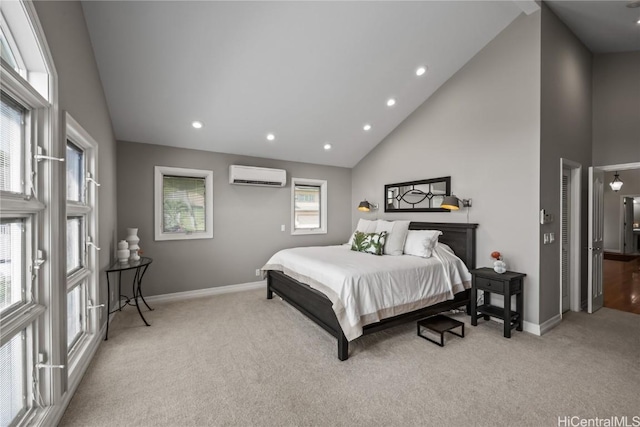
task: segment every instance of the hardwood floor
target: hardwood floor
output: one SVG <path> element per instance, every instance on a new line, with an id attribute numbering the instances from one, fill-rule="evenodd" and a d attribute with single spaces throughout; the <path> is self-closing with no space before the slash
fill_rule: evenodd
<path id="1" fill-rule="evenodd" d="M 604 287 L 604 306 L 610 308 L 640 314 L 640 258 L 627 262 L 610 260 L 608 259 L 604 260 L 603 289 Z"/>

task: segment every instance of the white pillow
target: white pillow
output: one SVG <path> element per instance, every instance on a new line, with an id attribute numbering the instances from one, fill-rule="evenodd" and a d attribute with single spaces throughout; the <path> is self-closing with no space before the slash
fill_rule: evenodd
<path id="1" fill-rule="evenodd" d="M 349 238 L 348 245 L 351 246 L 353 239 L 353 235 L 355 231 L 359 231 L 365 233 L 375 233 L 377 226 L 377 220 L 373 220 L 359 219 L 359 221 L 356 228 Z"/>
<path id="2" fill-rule="evenodd" d="M 426 258 L 431 257 L 433 249 L 438 242 L 438 236 L 442 235 L 442 232 L 438 230 L 409 230 L 406 239 L 404 247 L 404 253 L 408 255 L 418 256 Z"/>
<path id="3" fill-rule="evenodd" d="M 383 231 L 387 232 L 386 242 L 384 248 L 384 254 L 397 256 L 403 254 L 405 242 L 410 221 L 392 221 L 378 220 L 377 227 L 375 232 L 379 233 Z"/>

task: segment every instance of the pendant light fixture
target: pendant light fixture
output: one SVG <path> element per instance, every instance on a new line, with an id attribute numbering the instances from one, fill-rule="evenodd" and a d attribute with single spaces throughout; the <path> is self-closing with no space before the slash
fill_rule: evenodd
<path id="1" fill-rule="evenodd" d="M 614 176 L 614 180 L 609 184 L 611 188 L 614 192 L 618 192 L 621 188 L 623 184 L 623 183 L 620 179 L 617 170 Z"/>

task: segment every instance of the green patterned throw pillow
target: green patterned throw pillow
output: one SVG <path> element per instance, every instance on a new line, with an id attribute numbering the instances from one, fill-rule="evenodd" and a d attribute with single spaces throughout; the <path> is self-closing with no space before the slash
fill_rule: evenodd
<path id="1" fill-rule="evenodd" d="M 369 253 L 377 255 L 382 255 L 384 252 L 384 248 L 387 232 L 385 231 L 378 233 L 366 233 L 358 231 L 354 232 L 351 250 L 356 251 Z"/>

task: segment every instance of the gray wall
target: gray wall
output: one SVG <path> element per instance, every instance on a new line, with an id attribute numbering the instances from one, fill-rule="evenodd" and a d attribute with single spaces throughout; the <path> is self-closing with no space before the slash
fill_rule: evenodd
<path id="1" fill-rule="evenodd" d="M 85 22 L 80 2 L 70 1 L 35 1 L 35 6 L 52 54 L 58 76 L 58 93 L 60 116 L 67 110 L 99 144 L 98 181 L 102 184 L 98 193 L 99 203 L 99 238 L 98 243 L 103 249 L 99 255 L 101 302 L 106 302 L 106 277 L 103 272 L 112 260 L 117 213 L 116 208 L 116 144 L 109 113 Z M 65 155 L 64 143 L 61 145 L 60 157 Z M 63 257 L 62 271 L 66 271 L 66 261 Z"/>
<path id="2" fill-rule="evenodd" d="M 606 251 L 622 252 L 622 229 L 623 209 L 622 198 L 640 196 L 640 169 L 628 170 L 618 171 L 620 178 L 623 182 L 623 186 L 619 192 L 614 192 L 607 183 L 613 181 L 615 172 L 605 172 L 604 201 L 604 247 Z M 640 207 L 636 204 L 634 211 L 634 215 L 640 211 Z"/>
<path id="3" fill-rule="evenodd" d="M 470 213 L 470 222 L 478 222 L 477 266 L 492 266 L 490 253 L 496 249 L 503 253 L 509 269 L 526 273 L 525 294 L 525 321 L 538 324 L 539 250 L 538 244 L 540 104 L 540 11 L 530 16 L 520 16 L 471 60 L 358 164 L 353 170 L 352 206 L 365 198 L 382 206 L 384 184 L 451 175 L 453 192 L 460 197 L 474 199 Z M 364 215 L 356 211 L 351 219 L 354 227 L 359 217 L 415 220 L 419 221 L 466 222 L 467 209 L 447 213 L 386 214 L 381 211 Z"/>
<path id="4" fill-rule="evenodd" d="M 582 185 L 581 234 L 582 242 L 587 242 L 588 168 L 591 164 L 591 156 L 592 76 L 591 72 L 592 54 L 570 30 L 556 16 L 543 2 L 542 7 L 541 90 L 540 190 L 540 209 L 544 209 L 556 217 L 554 222 L 540 226 L 540 307 L 540 324 L 559 314 L 560 282 L 560 196 L 561 180 L 560 159 L 565 158 L 581 164 L 583 168 Z M 584 290 L 581 294 L 586 296 L 587 276 L 587 256 L 586 245 L 582 245 L 581 251 L 582 281 Z M 558 237 L 553 244 L 542 245 L 542 234 L 552 232 Z"/>
<path id="5" fill-rule="evenodd" d="M 593 164 L 597 166 L 640 162 L 640 78 L 640 52 L 601 54 L 594 55 L 593 74 Z"/>
<path id="6" fill-rule="evenodd" d="M 332 167 L 168 147 L 164 146 L 119 141 L 117 157 L 119 238 L 125 238 L 127 227 L 138 227 L 141 247 L 145 255 L 153 258 L 154 262 L 145 276 L 145 295 L 155 295 L 252 282 L 262 280 L 254 275 L 278 249 L 300 246 L 339 244 L 347 241 L 351 230 L 350 212 L 355 209 L 351 201 L 351 169 Z M 154 241 L 154 165 L 212 170 L 214 175 L 213 203 L 214 229 L 212 239 L 169 241 Z M 291 216 L 291 177 L 328 180 L 328 235 L 291 236 L 290 232 Z M 288 185 L 282 188 L 230 185 L 228 181 L 228 172 L 230 164 L 235 164 L 286 169 Z M 283 223 L 287 231 L 280 231 Z"/>

